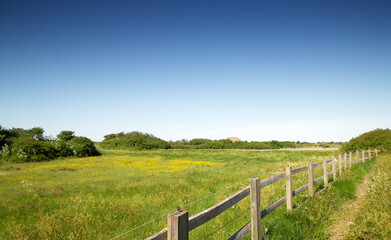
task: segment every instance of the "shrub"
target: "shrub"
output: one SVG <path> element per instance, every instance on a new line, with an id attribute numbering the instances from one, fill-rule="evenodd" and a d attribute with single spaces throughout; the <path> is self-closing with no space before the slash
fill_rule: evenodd
<path id="1" fill-rule="evenodd" d="M 122 132 L 115 135 L 111 134 L 105 136 L 105 140 L 100 143 L 100 146 L 104 148 L 111 148 L 128 149 L 139 150 L 162 149 L 166 149 L 171 148 L 171 145 L 167 142 L 154 136 L 150 134 L 138 132 L 134 132 L 126 133 L 126 134 Z"/>
<path id="2" fill-rule="evenodd" d="M 347 152 L 365 149 L 374 149 L 376 148 L 383 151 L 390 152 L 391 150 L 391 130 L 389 129 L 377 129 L 363 134 L 357 137 L 352 139 L 348 142 L 342 145 L 341 151 L 343 152 Z"/>
<path id="3" fill-rule="evenodd" d="M 18 138 L 14 138 L 12 141 L 11 153 L 10 160 L 14 162 L 28 162 L 41 161 L 55 159 L 57 156 L 57 152 L 53 144 L 53 143 L 45 141 L 38 141 L 31 137 L 22 137 Z"/>
<path id="4" fill-rule="evenodd" d="M 61 157 L 66 157 L 73 156 L 74 154 L 72 150 L 69 145 L 68 145 L 66 141 L 60 140 L 55 142 L 55 147 L 57 151 L 58 156 Z"/>
<path id="5" fill-rule="evenodd" d="M 101 154 L 97 151 L 97 150 L 93 142 L 89 139 L 85 137 L 73 137 L 68 143 L 75 156 L 80 157 L 97 156 Z"/>
<path id="6" fill-rule="evenodd" d="M 107 140 L 111 139 L 116 138 L 116 134 L 109 134 L 104 136 L 105 140 Z"/>
<path id="7" fill-rule="evenodd" d="M 50 141 L 43 136 L 44 130 L 38 127 L 26 130 L 21 128 L 5 129 L 0 126 L 0 158 L 6 161 L 17 162 L 26 162 L 50 160 L 60 157 L 78 156 L 80 157 L 101 155 L 100 154 L 95 147 L 94 143 L 90 139 L 83 137 L 75 137 L 73 131 L 62 131 L 58 136 L 58 140 L 54 141 Z"/>

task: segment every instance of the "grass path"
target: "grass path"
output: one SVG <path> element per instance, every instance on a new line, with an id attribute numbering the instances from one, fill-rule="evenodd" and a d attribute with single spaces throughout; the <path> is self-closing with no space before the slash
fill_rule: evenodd
<path id="1" fill-rule="evenodd" d="M 365 189 L 369 182 L 370 176 L 371 173 L 368 173 L 365 177 L 362 183 L 357 187 L 357 191 L 356 198 L 348 202 L 342 207 L 341 211 L 336 212 L 334 216 L 336 220 L 334 224 L 330 229 L 331 235 L 330 240 L 339 240 L 346 239 L 346 235 L 350 224 L 352 224 L 355 218 L 356 213 L 360 208 L 363 202 L 365 195 Z"/>

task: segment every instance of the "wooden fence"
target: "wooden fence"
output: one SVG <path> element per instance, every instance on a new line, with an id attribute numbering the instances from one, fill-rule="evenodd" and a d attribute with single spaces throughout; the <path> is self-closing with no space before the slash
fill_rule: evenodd
<path id="1" fill-rule="evenodd" d="M 256 178 L 250 179 L 250 185 L 215 205 L 189 218 L 187 211 L 178 211 L 169 215 L 167 221 L 167 228 L 146 239 L 147 240 L 188 240 L 189 232 L 213 219 L 249 195 L 250 195 L 251 213 L 251 221 L 245 225 L 230 237 L 229 240 L 243 239 L 250 231 L 252 234 L 252 240 L 258 240 L 262 239 L 261 226 L 261 220 L 278 207 L 285 203 L 288 211 L 293 210 L 293 197 L 294 197 L 308 188 L 310 197 L 315 197 L 314 185 L 319 182 L 324 181 L 324 187 L 329 186 L 328 177 L 333 175 L 333 182 L 337 180 L 337 175 L 341 175 L 343 171 L 352 166 L 353 163 L 364 162 L 371 159 L 371 153 L 375 153 L 376 157 L 380 151 L 376 149 L 372 150 L 368 149 L 368 151 L 363 150 L 352 153 L 340 155 L 336 158 L 333 156 L 328 160 L 325 159 L 321 162 L 313 164 L 311 160 L 307 166 L 293 169 L 289 166 L 286 167 L 286 172 L 271 177 L 263 180 Z M 279 199 L 265 208 L 261 210 L 261 189 L 278 181 L 286 178 L 286 196 Z M 308 183 L 292 191 L 292 175 L 308 170 Z M 323 165 L 323 175 L 318 178 L 314 179 L 312 170 Z M 327 164 L 332 163 L 332 171 L 327 173 Z M 338 168 L 335 166 L 338 161 Z"/>

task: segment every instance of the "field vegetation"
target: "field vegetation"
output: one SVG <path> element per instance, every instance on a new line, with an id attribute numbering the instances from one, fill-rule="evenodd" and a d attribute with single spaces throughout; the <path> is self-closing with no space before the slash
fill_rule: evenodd
<path id="1" fill-rule="evenodd" d="M 44 129 L 37 127 L 30 129 L 25 129 L 19 128 L 7 129 L 0 127 L 0 160 L 7 162 L 31 162 L 52 160 L 61 157 L 71 157 L 75 156 L 77 157 L 96 156 L 100 155 L 92 141 L 85 137 L 80 137 L 74 136 L 74 132 L 70 131 L 62 131 L 58 136 L 57 140 L 50 140 L 44 136 Z"/>
<path id="2" fill-rule="evenodd" d="M 354 222 L 351 223 L 348 236 L 349 239 L 391 239 L 391 207 L 390 203 L 391 195 L 391 154 L 386 154 L 379 157 L 370 178 L 369 184 L 367 185 L 365 197 L 363 204 L 357 213 Z"/>
<path id="3" fill-rule="evenodd" d="M 342 144 L 340 143 L 329 142 L 331 143 L 321 142 L 316 143 L 285 141 L 263 141 L 265 142 L 253 141 L 249 142 L 245 141 L 236 141 L 234 142 L 229 139 L 214 140 L 197 138 L 190 140 L 185 139 L 176 141 L 165 141 L 151 134 L 135 132 L 126 133 L 122 132 L 115 134 L 109 134 L 105 136 L 103 141 L 99 143 L 99 147 L 106 149 L 117 149 L 140 150 L 163 149 L 252 149 L 256 150 L 290 148 L 332 148 L 338 147 Z"/>
<path id="4" fill-rule="evenodd" d="M 348 142 L 342 145 L 341 150 L 343 152 L 347 152 L 365 149 L 373 149 L 378 148 L 376 149 L 381 150 L 384 152 L 391 152 L 391 130 L 389 129 L 375 129 L 377 130 L 370 131 L 360 135 L 357 137 L 353 138 Z"/>
<path id="5" fill-rule="evenodd" d="M 177 206 L 189 212 L 190 216 L 202 211 L 249 185 L 249 179 L 255 176 L 263 179 L 284 172 L 285 166 L 290 165 L 294 168 L 307 165 L 308 161 L 319 162 L 325 157 L 329 157 L 333 152 L 323 151 L 297 151 L 291 152 L 271 151 L 267 152 L 251 151 L 180 151 L 166 151 L 154 150 L 146 151 L 104 150 L 102 156 L 61 159 L 45 162 L 17 163 L 3 163 L 0 167 L 0 226 L 0 239 L 110 239 L 154 219 L 157 219 L 124 235 L 122 239 L 142 239 L 155 233 L 166 227 L 166 214 L 176 210 Z M 250 220 L 249 201 L 248 197 L 215 219 L 189 233 L 192 239 L 225 239 Z M 284 181 L 280 181 L 262 190 L 262 208 L 285 195 Z M 304 172 L 294 176 L 294 189 L 306 183 L 307 176 Z M 305 193 L 295 198 L 295 204 L 299 204 L 307 198 Z M 265 224 L 273 219 L 273 213 L 265 219 Z M 321 175 L 321 169 L 317 167 L 316 178 Z"/>
<path id="6" fill-rule="evenodd" d="M 265 234 L 271 239 L 330 239 L 331 235 L 330 227 L 338 220 L 334 217 L 336 212 L 341 211 L 342 207 L 351 200 L 355 199 L 358 186 L 363 180 L 366 174 L 372 170 L 376 162 L 374 160 L 363 163 L 355 164 L 349 169 L 339 176 L 337 181 L 332 184 L 322 192 L 314 199 L 307 201 L 292 212 L 288 212 L 282 208 L 278 209 L 272 217 L 265 222 Z M 359 238 L 362 239 L 379 239 L 377 238 Z M 323 183 L 318 186 L 323 189 Z M 332 180 L 330 175 L 329 182 Z"/>
<path id="7" fill-rule="evenodd" d="M 178 208 L 189 211 L 190 216 L 202 211 L 249 185 L 249 178 L 256 177 L 263 179 L 284 172 L 285 166 L 289 165 L 295 168 L 307 165 L 308 161 L 319 162 L 337 152 L 327 151 L 243 151 L 231 149 L 271 149 L 309 147 L 337 147 L 341 143 L 261 142 L 233 142 L 227 139 L 221 140 L 198 139 L 167 142 L 152 135 L 138 132 L 105 135 L 105 140 L 98 144 L 99 152 L 92 141 L 84 137 L 76 137 L 72 131 L 62 131 L 55 140 L 46 138 L 42 128 L 24 129 L 0 129 L 1 160 L 0 165 L 0 216 L 3 220 L 0 224 L 0 239 L 110 239 L 126 232 L 120 239 L 143 239 L 166 227 L 166 215 Z M 315 201 L 310 201 L 306 191 L 294 198 L 294 206 L 302 206 L 289 214 L 282 206 L 262 221 L 264 234 L 275 239 L 295 238 L 300 239 L 327 239 L 330 234 L 326 226 L 333 221 L 332 212 L 354 197 L 357 185 L 372 167 L 373 163 L 360 163 L 347 172 Z M 390 233 L 384 230 L 391 215 L 388 207 L 389 191 L 383 191 L 384 185 L 389 186 L 389 161 L 382 160 L 376 170 L 370 189 L 372 194 L 368 197 L 362 211 L 364 215 L 358 217 L 351 231 L 350 238 L 388 238 Z M 250 220 L 249 197 L 211 221 L 190 232 L 191 239 L 226 239 Z M 343 145 L 343 151 L 353 151 L 357 149 L 377 148 L 387 152 L 390 139 L 390 130 L 377 129 L 358 137 Z M 280 181 L 262 189 L 262 209 L 285 195 L 285 181 Z M 293 176 L 293 190 L 307 183 L 307 173 L 303 172 Z M 316 168 L 315 178 L 322 175 L 322 168 Z M 379 208 L 369 208 L 379 201 Z M 360 226 L 364 231 L 356 231 L 355 226 Z M 320 182 L 316 188 L 321 189 L 324 183 Z M 382 212 L 382 218 L 374 217 Z M 161 151 L 167 149 L 177 149 L 174 151 Z M 375 234 L 381 230 L 385 235 Z M 188 151 L 184 149 L 197 149 L 197 151 Z M 230 151 L 216 151 L 223 149 Z"/>

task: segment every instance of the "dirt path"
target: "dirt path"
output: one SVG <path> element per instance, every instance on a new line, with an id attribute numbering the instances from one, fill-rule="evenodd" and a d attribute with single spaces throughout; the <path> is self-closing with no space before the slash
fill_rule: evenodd
<path id="1" fill-rule="evenodd" d="M 330 231 L 331 231 L 331 235 L 330 239 L 333 240 L 339 240 L 344 239 L 350 224 L 353 222 L 355 215 L 356 210 L 358 210 L 360 206 L 364 199 L 366 187 L 369 181 L 370 174 L 367 174 L 365 177 L 363 182 L 358 186 L 356 198 L 352 200 L 345 204 L 341 210 L 337 214 L 336 212 L 335 218 L 337 219 L 333 226 L 331 226 Z"/>

